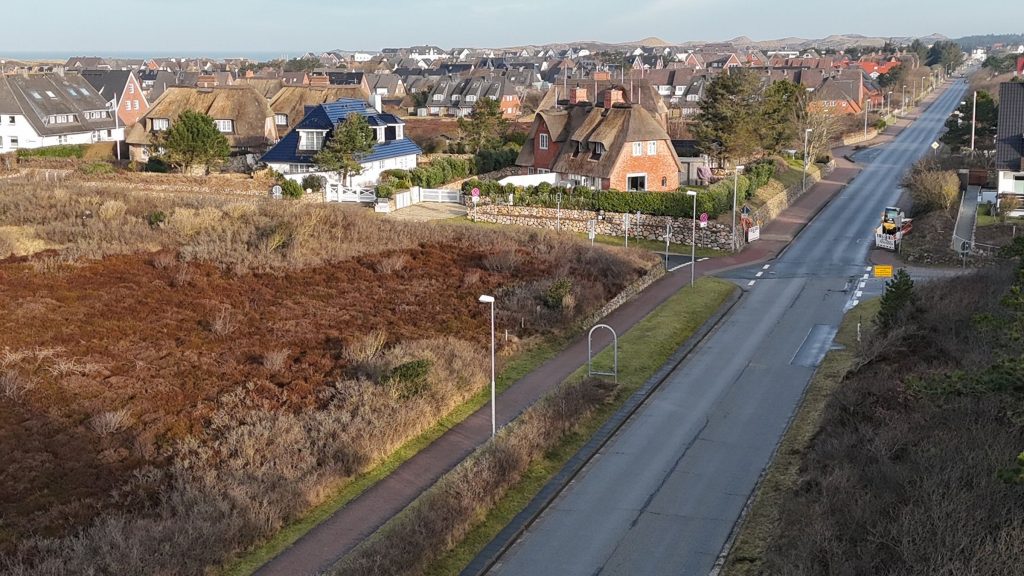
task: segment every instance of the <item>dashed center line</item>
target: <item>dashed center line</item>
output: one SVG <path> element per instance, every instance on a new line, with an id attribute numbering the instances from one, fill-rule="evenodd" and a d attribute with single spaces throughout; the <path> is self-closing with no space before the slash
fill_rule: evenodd
<path id="1" fill-rule="evenodd" d="M 759 271 L 756 275 L 757 278 L 761 278 L 763 276 L 764 272 L 762 270 L 760 273 Z"/>
<path id="2" fill-rule="evenodd" d="M 859 287 L 860 289 L 864 289 L 866 286 L 866 281 L 863 281 L 859 283 Z"/>
<path id="3" fill-rule="evenodd" d="M 748 284 L 749 287 L 751 287 L 755 285 L 756 284 L 756 280 L 751 280 Z"/>
<path id="4" fill-rule="evenodd" d="M 769 269 L 771 265 L 769 264 L 765 264 L 762 269 L 764 270 L 768 270 Z"/>

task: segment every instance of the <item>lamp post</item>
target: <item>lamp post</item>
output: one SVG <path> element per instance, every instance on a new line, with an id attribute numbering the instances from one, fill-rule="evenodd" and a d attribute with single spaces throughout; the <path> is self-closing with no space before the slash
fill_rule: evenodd
<path id="1" fill-rule="evenodd" d="M 870 100 L 864 100 L 864 119 L 863 134 L 866 138 L 867 134 L 868 112 L 870 105 Z"/>
<path id="2" fill-rule="evenodd" d="M 696 232 L 696 221 L 697 217 L 696 212 L 696 202 L 697 192 L 692 190 L 687 190 L 686 194 L 693 198 L 692 232 L 691 243 L 691 286 L 693 286 L 695 279 L 695 269 L 696 263 L 695 254 Z"/>
<path id="3" fill-rule="evenodd" d="M 907 86 L 905 84 L 902 86 L 901 107 L 901 111 L 904 116 L 905 116 L 906 112 L 906 106 L 905 101 L 906 103 L 905 95 Z"/>
<path id="4" fill-rule="evenodd" d="M 495 400 L 496 396 L 495 375 L 495 300 L 494 296 L 486 295 L 482 295 L 478 298 L 480 303 L 490 304 L 491 314 L 491 410 L 492 432 L 492 439 L 496 434 L 496 417 Z"/>
<path id="5" fill-rule="evenodd" d="M 804 160 L 803 164 L 802 187 L 802 191 L 806 193 L 806 182 L 808 162 L 809 155 L 808 152 L 808 143 L 809 135 L 812 131 L 812 128 L 806 128 L 804 134 L 805 132 L 804 145 Z"/>
<path id="6" fill-rule="evenodd" d="M 735 252 L 737 247 L 736 236 L 736 216 L 737 206 L 738 184 L 738 176 L 744 169 L 744 165 L 738 165 L 735 167 L 734 180 L 734 190 L 732 208 L 732 244 L 733 252 Z"/>
<path id="7" fill-rule="evenodd" d="M 889 90 L 887 94 L 886 101 L 886 116 L 888 116 L 892 113 L 891 104 L 891 99 L 893 92 L 892 90 Z"/>

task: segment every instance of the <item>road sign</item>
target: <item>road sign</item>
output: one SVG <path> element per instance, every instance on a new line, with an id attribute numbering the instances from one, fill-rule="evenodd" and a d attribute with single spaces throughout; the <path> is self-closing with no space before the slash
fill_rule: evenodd
<path id="1" fill-rule="evenodd" d="M 962 240 L 960 247 L 960 251 L 961 255 L 965 256 L 970 254 L 971 248 L 971 243 L 966 240 Z"/>
<path id="2" fill-rule="evenodd" d="M 274 185 L 271 189 L 270 193 L 272 198 L 278 199 L 282 198 L 283 194 L 283 188 L 279 185 Z"/>
<path id="3" fill-rule="evenodd" d="M 630 219 L 631 215 L 628 213 L 624 214 L 623 215 L 623 229 L 628 230 L 630 226 Z"/>
<path id="4" fill-rule="evenodd" d="M 750 210 L 749 206 L 744 205 L 741 209 L 741 214 L 748 217 L 751 212 L 751 208 Z"/>
<path id="5" fill-rule="evenodd" d="M 479 195 L 473 195 L 472 197 L 472 201 L 474 204 L 474 205 L 478 203 L 480 198 Z"/>
<path id="6" fill-rule="evenodd" d="M 893 266 L 889 265 L 874 265 L 874 276 L 877 278 L 892 278 L 893 274 Z"/>
<path id="7" fill-rule="evenodd" d="M 708 220 L 709 216 L 706 212 L 705 213 L 701 213 L 699 217 L 700 225 L 701 228 L 706 228 L 708 225 Z"/>
<path id="8" fill-rule="evenodd" d="M 474 197 L 478 197 L 480 196 L 480 192 L 479 188 L 476 188 L 476 187 L 471 190 L 471 195 Z"/>
<path id="9" fill-rule="evenodd" d="M 940 146 L 940 145 L 937 141 L 933 141 L 932 145 L 931 143 L 931 147 L 933 150 L 937 150 Z"/>
<path id="10" fill-rule="evenodd" d="M 759 240 L 759 226 L 751 226 L 747 231 L 747 241 L 751 242 Z"/>

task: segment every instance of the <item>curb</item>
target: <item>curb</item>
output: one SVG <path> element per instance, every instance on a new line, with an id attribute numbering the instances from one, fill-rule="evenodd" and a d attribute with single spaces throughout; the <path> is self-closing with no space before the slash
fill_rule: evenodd
<path id="1" fill-rule="evenodd" d="M 540 516 L 593 458 L 688 356 L 690 352 L 712 332 L 742 297 L 743 291 L 736 289 L 711 317 L 645 382 L 643 386 L 631 395 L 626 402 L 563 467 L 541 490 L 520 513 L 485 546 L 462 572 L 459 576 L 481 576 L 490 570 L 519 538 Z"/>

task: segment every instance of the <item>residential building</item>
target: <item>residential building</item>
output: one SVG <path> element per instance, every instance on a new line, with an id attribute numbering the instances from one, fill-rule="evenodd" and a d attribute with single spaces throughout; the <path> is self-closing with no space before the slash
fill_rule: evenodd
<path id="1" fill-rule="evenodd" d="M 370 96 L 359 86 L 326 86 L 322 87 L 302 86 L 289 86 L 281 89 L 270 101 L 270 106 L 274 114 L 274 120 L 278 135 L 282 137 L 290 132 L 304 119 L 309 108 L 344 99 L 367 101 Z"/>
<path id="2" fill-rule="evenodd" d="M 97 92 L 100 96 L 107 99 L 112 109 L 116 109 L 120 123 L 125 126 L 132 126 L 149 111 L 149 103 L 143 92 L 142 84 L 136 72 L 123 70 L 83 70 L 81 75 Z"/>
<path id="3" fill-rule="evenodd" d="M 86 144 L 124 140 L 124 127 L 119 127 L 105 97 L 99 95 L 87 81 L 79 76 L 62 76 L 55 73 L 37 76 L 0 76 L 0 154 L 21 148 L 37 148 L 60 145 Z"/>
<path id="4" fill-rule="evenodd" d="M 169 87 L 152 106 L 149 111 L 127 134 L 131 160 L 142 162 L 149 161 L 156 134 L 167 131 L 183 111 L 189 110 L 206 114 L 213 118 L 219 130 L 228 138 L 233 155 L 260 154 L 266 151 L 271 144 L 279 139 L 273 112 L 266 98 L 251 86 L 242 85 L 209 88 Z"/>
<path id="5" fill-rule="evenodd" d="M 1011 194 L 1016 197 L 1018 207 L 1010 214 L 1016 216 L 1024 215 L 1024 82 L 1000 83 L 995 166 L 998 173 L 997 197 L 1000 201 Z"/>
<path id="6" fill-rule="evenodd" d="M 261 158 L 268 166 L 292 180 L 299 182 L 307 175 L 314 174 L 321 176 L 326 180 L 328 195 L 336 197 L 340 188 L 367 187 L 376 184 L 382 171 L 390 169 L 411 169 L 416 167 L 421 149 L 404 135 L 404 122 L 392 114 L 382 113 L 362 100 L 343 98 L 337 101 L 308 108 L 302 121 L 267 153 Z M 361 159 L 363 170 L 359 175 L 350 175 L 347 182 L 342 182 L 339 174 L 320 170 L 314 162 L 315 156 L 331 138 L 335 128 L 352 114 L 362 114 L 374 131 L 377 141 L 371 152 Z"/>
<path id="7" fill-rule="evenodd" d="M 569 100 L 564 105 L 539 111 L 516 163 L 526 174 L 557 173 L 559 181 L 568 181 L 598 189 L 671 191 L 678 189 L 681 167 L 668 134 L 658 118 L 640 106 L 626 101 L 623 87 L 614 87 L 605 91 L 601 100 L 596 104 L 589 102 L 587 88 L 578 87 L 571 90 Z"/>

